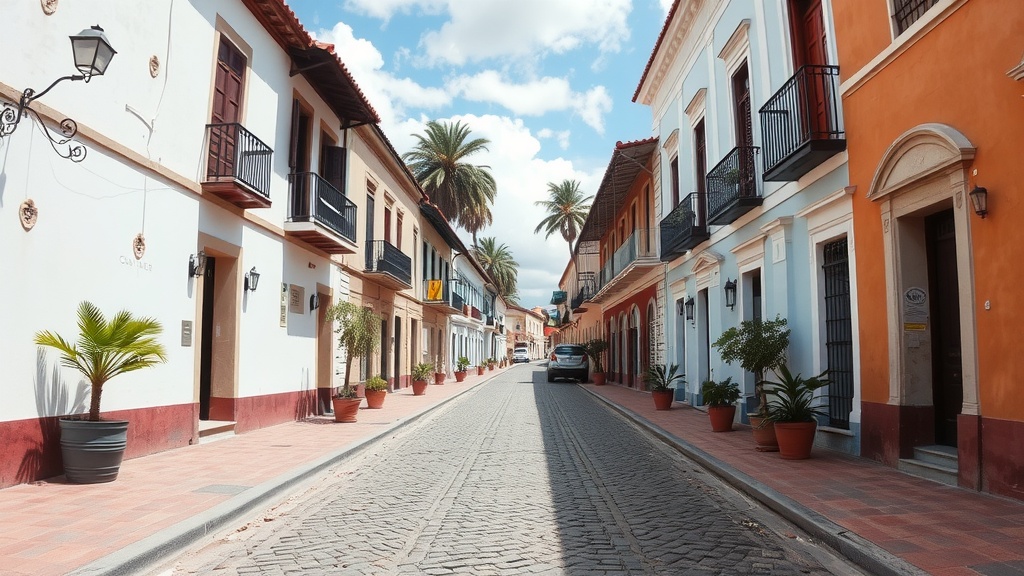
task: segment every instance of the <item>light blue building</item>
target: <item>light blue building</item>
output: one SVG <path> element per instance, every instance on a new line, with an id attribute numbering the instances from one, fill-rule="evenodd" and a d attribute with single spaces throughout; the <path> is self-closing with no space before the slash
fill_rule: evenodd
<path id="1" fill-rule="evenodd" d="M 755 410 L 754 376 L 735 365 L 723 364 L 712 344 L 725 330 L 747 319 L 785 317 L 791 330 L 788 365 L 794 373 L 817 374 L 828 368 L 831 383 L 820 399 L 829 405 L 830 418 L 822 421 L 816 441 L 858 455 L 860 414 L 857 309 L 851 200 L 841 108 L 840 76 L 829 0 L 675 0 L 633 99 L 652 108 L 653 133 L 660 141 L 657 166 L 660 194 L 656 194 L 662 261 L 666 263 L 664 325 L 667 362 L 680 364 L 688 385 L 676 397 L 700 405 L 699 384 L 707 379 L 740 381 L 744 396 L 738 419 L 746 422 L 746 412 Z"/>

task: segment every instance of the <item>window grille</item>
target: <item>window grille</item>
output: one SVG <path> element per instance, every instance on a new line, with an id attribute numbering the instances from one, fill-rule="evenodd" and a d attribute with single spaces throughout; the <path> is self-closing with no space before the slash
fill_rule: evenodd
<path id="1" fill-rule="evenodd" d="M 893 16 L 897 37 L 910 28 L 910 26 L 920 18 L 931 8 L 938 3 L 939 0 L 894 0 L 893 5 L 894 9 Z"/>
<path id="2" fill-rule="evenodd" d="M 849 416 L 852 411 L 854 391 L 852 320 L 850 296 L 850 280 L 847 238 L 823 245 L 824 261 L 823 266 L 825 285 L 824 301 L 825 305 L 826 341 L 828 374 L 829 426 L 842 429 L 849 429 Z"/>

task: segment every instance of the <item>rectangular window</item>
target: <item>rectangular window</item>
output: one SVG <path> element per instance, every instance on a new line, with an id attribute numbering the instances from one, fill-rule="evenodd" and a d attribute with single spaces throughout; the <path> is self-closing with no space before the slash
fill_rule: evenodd
<path id="1" fill-rule="evenodd" d="M 671 208 L 675 208 L 680 202 L 679 168 L 678 157 L 672 159 L 670 164 L 672 193 L 671 204 Z"/>
<path id="2" fill-rule="evenodd" d="M 695 170 L 697 199 L 695 225 L 700 226 L 705 226 L 707 207 L 706 190 L 707 164 L 706 157 L 706 141 L 705 122 L 702 117 L 694 129 L 694 138 Z"/>
<path id="3" fill-rule="evenodd" d="M 849 416 L 852 411 L 854 390 L 852 321 L 848 245 L 847 238 L 842 239 L 823 245 L 823 261 L 826 346 L 828 367 L 829 426 L 849 430 Z"/>
<path id="4" fill-rule="evenodd" d="M 893 0 L 893 18 L 896 35 L 899 36 L 908 29 L 931 8 L 937 4 L 939 0 Z"/>

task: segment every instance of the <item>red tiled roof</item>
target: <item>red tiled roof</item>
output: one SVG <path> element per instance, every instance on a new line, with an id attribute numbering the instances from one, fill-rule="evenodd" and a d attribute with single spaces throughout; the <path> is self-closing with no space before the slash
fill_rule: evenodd
<path id="1" fill-rule="evenodd" d="M 675 0 L 671 8 L 668 13 L 660 33 L 653 50 L 642 75 L 632 99 L 632 102 L 636 102 L 643 85 L 652 66 L 656 55 L 658 52 L 677 9 L 681 5 L 681 0 Z"/>

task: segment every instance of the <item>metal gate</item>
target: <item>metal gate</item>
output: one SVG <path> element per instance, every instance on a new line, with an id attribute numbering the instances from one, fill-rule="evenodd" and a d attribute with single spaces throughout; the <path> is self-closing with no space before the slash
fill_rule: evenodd
<path id="1" fill-rule="evenodd" d="M 829 426 L 849 430 L 849 416 L 852 410 L 854 391 L 852 325 L 851 311 L 848 241 L 844 238 L 824 245 L 824 262 L 823 266 L 825 285 L 824 301 L 825 305 L 826 339 L 829 384 L 828 388 L 829 410 Z"/>

